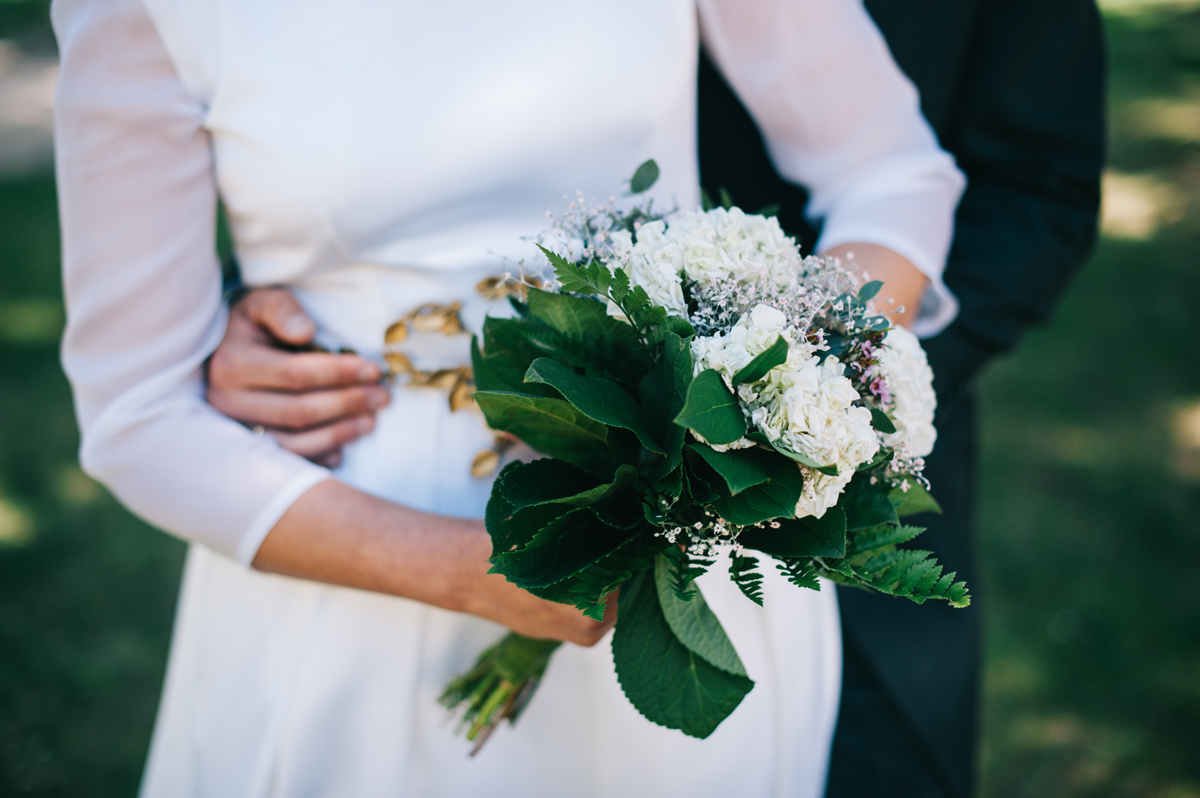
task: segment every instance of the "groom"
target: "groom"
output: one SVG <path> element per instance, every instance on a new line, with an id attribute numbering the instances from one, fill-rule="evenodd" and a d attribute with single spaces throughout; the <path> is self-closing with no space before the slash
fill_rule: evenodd
<path id="1" fill-rule="evenodd" d="M 845 647 L 844 685 L 828 788 L 829 798 L 955 798 L 972 793 L 978 683 L 978 626 L 983 604 L 974 566 L 971 525 L 974 423 L 973 378 L 990 358 L 1011 348 L 1027 326 L 1044 320 L 1094 239 L 1103 153 L 1104 58 L 1100 23 L 1093 0 L 865 0 L 900 66 L 918 86 L 927 118 L 969 179 L 944 280 L 962 303 L 957 321 L 926 344 L 939 391 L 938 445 L 926 468 L 945 513 L 920 520 L 929 529 L 920 541 L 971 585 L 976 602 L 970 610 L 924 605 L 839 588 Z M 226 338 L 210 363 L 209 401 L 235 419 L 270 427 L 285 446 L 327 464 L 337 464 L 339 445 L 365 432 L 387 393 L 375 386 L 379 369 L 353 355 L 287 354 L 277 344 L 303 345 L 314 331 L 285 291 L 254 292 L 235 307 Z M 703 181 L 711 194 L 723 187 L 746 209 L 778 204 L 781 223 L 810 246 L 815 237 L 802 218 L 803 193 L 776 178 L 752 122 L 707 61 L 700 74 L 700 153 Z"/>

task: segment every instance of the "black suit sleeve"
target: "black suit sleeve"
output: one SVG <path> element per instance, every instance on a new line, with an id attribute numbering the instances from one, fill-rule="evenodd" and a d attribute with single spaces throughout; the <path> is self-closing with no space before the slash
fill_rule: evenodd
<path id="1" fill-rule="evenodd" d="M 957 215 L 957 231 L 944 279 L 961 301 L 960 315 L 950 329 L 928 343 L 942 397 L 950 398 L 968 382 L 988 357 L 1011 348 L 1025 328 L 1047 319 L 1072 273 L 1091 249 L 1096 235 L 1100 176 L 1104 158 L 1105 59 L 1101 24 L 1093 0 L 983 0 L 977 11 L 973 38 L 942 137 L 943 144 L 954 153 L 970 181 Z"/>

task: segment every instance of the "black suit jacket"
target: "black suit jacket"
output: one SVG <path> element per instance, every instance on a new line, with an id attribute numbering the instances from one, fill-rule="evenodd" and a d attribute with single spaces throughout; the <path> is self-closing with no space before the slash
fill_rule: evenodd
<path id="1" fill-rule="evenodd" d="M 911 736 L 935 784 L 928 790 L 905 782 L 899 770 L 886 795 L 969 794 L 973 781 L 981 586 L 973 564 L 970 530 L 973 428 L 969 385 L 986 360 L 1012 347 L 1026 328 L 1047 318 L 1070 277 L 1094 243 L 1104 149 L 1104 58 L 1102 28 L 1093 0 L 865 0 L 899 65 L 920 90 L 923 110 L 942 143 L 969 178 L 944 279 L 962 303 L 958 318 L 943 334 L 925 342 L 939 395 L 939 443 L 927 469 L 946 514 L 922 520 L 930 529 L 917 541 L 970 581 L 976 601 L 970 609 L 958 610 L 838 589 L 846 644 L 886 693 L 887 705 Z M 816 235 L 803 218 L 804 192 L 776 177 L 752 122 L 710 63 L 701 66 L 699 120 L 702 182 L 712 195 L 722 186 L 746 209 L 778 204 L 784 227 L 811 244 Z M 830 794 L 870 796 L 890 774 L 855 759 L 879 747 L 868 718 L 855 717 L 844 702 L 833 757 Z"/>

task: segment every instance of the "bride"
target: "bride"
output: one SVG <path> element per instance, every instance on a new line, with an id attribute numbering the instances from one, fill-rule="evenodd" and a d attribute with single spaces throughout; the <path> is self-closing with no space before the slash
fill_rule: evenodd
<path id="1" fill-rule="evenodd" d="M 470 476 L 472 459 L 493 442 L 478 413 L 450 411 L 442 392 L 398 387 L 372 433 L 350 447 L 336 473 L 312 464 L 204 404 L 203 364 L 221 340 L 227 318 L 213 243 L 218 196 L 227 208 L 245 283 L 289 286 L 319 325 L 322 342 L 379 358 L 387 325 L 425 303 L 460 303 L 467 329 L 504 307 L 475 293 L 476 283 L 531 255 L 529 241 L 567 194 L 607 198 L 636 165 L 653 156 L 663 168 L 655 202 L 687 208 L 698 204 L 695 116 L 696 66 L 700 38 L 755 116 L 781 173 L 811 189 L 810 214 L 823 220 L 822 250 L 855 257 L 931 333 L 955 314 L 940 277 L 962 179 L 919 115 L 917 100 L 858 1 L 850 0 L 443 0 L 349 0 L 338 4 L 306 0 L 56 0 L 52 13 L 63 56 L 57 107 L 57 149 L 68 323 L 62 351 L 83 433 L 81 461 L 136 513 L 191 542 L 166 682 L 142 789 L 143 796 L 749 795 L 820 796 L 838 701 L 840 642 L 833 590 L 802 591 L 767 576 L 765 610 L 748 603 L 725 579 L 700 583 L 758 686 L 710 739 L 701 741 L 649 724 L 622 697 L 602 637 L 612 625 L 533 597 L 486 573 L 490 545 L 481 521 L 490 481 Z M 435 697 L 503 628 L 566 641 L 519 725 L 502 731 L 472 760 Z M 467 336 L 415 336 L 408 351 L 420 368 L 466 364 Z"/>

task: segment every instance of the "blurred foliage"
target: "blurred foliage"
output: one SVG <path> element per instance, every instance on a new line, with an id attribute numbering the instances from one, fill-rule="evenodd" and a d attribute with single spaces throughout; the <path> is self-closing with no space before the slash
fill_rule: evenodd
<path id="1" fill-rule="evenodd" d="M 1106 182 L 1105 238 L 1051 325 L 1031 335 L 1013 357 L 995 366 L 982 383 L 981 556 L 989 592 L 986 653 L 983 793 L 991 798 L 1039 796 L 1200 798 L 1200 497 L 1200 177 L 1200 4 L 1184 1 L 1106 0 L 1112 64 L 1112 170 Z M 134 519 L 78 469 L 69 391 L 56 359 L 62 320 L 52 176 L 0 180 L 0 795 L 127 796 L 136 790 L 160 688 L 184 546 Z M 45 33 L 45 0 L 0 0 L 0 37 Z"/>

